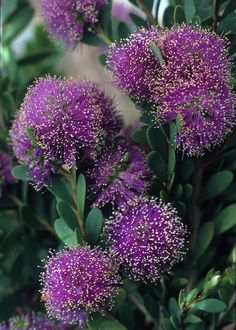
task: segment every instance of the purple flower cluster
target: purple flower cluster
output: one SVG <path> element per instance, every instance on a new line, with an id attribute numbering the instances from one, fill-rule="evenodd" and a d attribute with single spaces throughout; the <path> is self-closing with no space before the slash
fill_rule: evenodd
<path id="1" fill-rule="evenodd" d="M 96 196 L 95 206 L 103 206 L 111 202 L 113 206 L 118 206 L 136 197 L 145 193 L 150 185 L 150 180 L 151 174 L 146 162 L 145 153 L 137 147 L 130 145 L 129 146 L 125 143 L 121 143 L 116 146 L 113 146 L 109 148 L 97 159 L 93 168 L 88 174 L 88 176 L 91 182 L 91 190 Z"/>
<path id="2" fill-rule="evenodd" d="M 123 266 L 128 276 L 136 280 L 150 281 L 155 282 L 163 272 L 168 272 L 176 263 L 180 261 L 184 253 L 184 245 L 186 234 L 186 230 L 179 218 L 175 209 L 169 204 L 158 203 L 157 200 L 146 197 L 140 197 L 130 201 L 123 205 L 110 217 L 105 226 L 105 231 L 108 236 L 108 240 L 112 252 L 114 256 Z"/>
<path id="3" fill-rule="evenodd" d="M 85 28 L 90 27 L 98 21 L 99 12 L 103 7 L 107 5 L 107 0 L 42 0 L 42 11 L 44 19 L 47 25 L 48 30 L 52 37 L 68 46 L 74 48 L 79 42 L 83 37 L 84 32 Z"/>
<path id="4" fill-rule="evenodd" d="M 230 81 L 230 63 L 228 59 L 227 42 L 212 32 L 206 31 L 198 27 L 176 26 L 169 30 L 161 30 L 153 28 L 149 30 L 142 29 L 136 34 L 125 40 L 119 45 L 113 45 L 109 51 L 108 69 L 112 72 L 116 85 L 138 101 L 152 102 L 154 110 L 153 114 L 159 124 L 174 121 L 178 115 L 181 121 L 182 125 L 176 141 L 177 148 L 191 156 L 203 154 L 205 149 L 210 149 L 217 144 L 221 143 L 232 129 L 234 122 L 235 113 L 234 108 L 235 100 Z M 153 43 L 160 50 L 163 60 L 163 64 L 155 57 L 150 48 Z"/>
<path id="5" fill-rule="evenodd" d="M 11 174 L 11 170 L 13 166 L 13 162 L 11 157 L 8 155 L 4 153 L 0 153 L 0 195 L 1 197 L 2 189 L 2 185 L 14 183 L 15 180 L 14 179 Z"/>
<path id="6" fill-rule="evenodd" d="M 112 100 L 103 93 L 94 82 L 84 81 L 65 80 L 54 77 L 41 78 L 28 90 L 23 104 L 17 115 L 10 133 L 13 149 L 16 156 L 21 163 L 29 165 L 31 172 L 31 178 L 35 183 L 36 188 L 40 189 L 43 185 L 47 183 L 50 177 L 50 173 L 57 171 L 57 165 L 65 165 L 69 167 L 76 165 L 76 161 L 83 157 L 94 158 L 104 145 L 111 142 L 115 134 L 118 133 L 122 125 L 122 121 L 113 104 Z"/>
<path id="7" fill-rule="evenodd" d="M 149 81 L 154 79 L 159 74 L 160 66 L 153 55 L 151 48 L 151 44 L 155 41 L 160 49 L 166 32 L 158 29 L 152 28 L 149 30 L 141 29 L 137 34 L 133 34 L 129 38 L 118 45 L 114 44 L 111 46 L 108 55 L 108 68 L 112 73 L 116 86 L 135 99 L 139 100 L 140 102 L 150 98 L 151 96 L 151 92 L 149 84 Z"/>
<path id="8" fill-rule="evenodd" d="M 68 330 L 68 327 L 64 325 L 61 323 L 56 323 L 50 320 L 46 317 L 40 314 L 31 313 L 31 314 L 22 315 L 13 317 L 9 319 L 6 323 L 0 324 L 0 330 Z"/>
<path id="9" fill-rule="evenodd" d="M 40 278 L 43 286 L 42 293 L 43 300 L 46 302 L 46 307 L 48 315 L 72 324 L 76 323 L 80 325 L 88 316 L 90 312 L 101 311 L 111 307 L 112 299 L 116 293 L 118 287 L 121 283 L 121 279 L 118 273 L 118 266 L 106 254 L 101 251 L 84 246 L 85 247 L 67 248 L 56 254 L 51 255 L 45 266 L 45 271 Z"/>

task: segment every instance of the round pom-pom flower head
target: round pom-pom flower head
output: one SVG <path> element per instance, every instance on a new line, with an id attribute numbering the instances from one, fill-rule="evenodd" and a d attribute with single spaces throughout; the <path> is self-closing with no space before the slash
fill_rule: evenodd
<path id="1" fill-rule="evenodd" d="M 175 209 L 169 204 L 158 203 L 157 200 L 141 197 L 127 203 L 120 207 L 109 219 L 105 227 L 105 232 L 108 236 L 108 241 L 115 258 L 121 262 L 127 274 L 135 280 L 150 281 L 155 282 L 163 272 L 168 272 L 175 264 L 181 260 L 184 252 L 184 245 L 186 233 L 186 229 L 180 220 Z"/>
<path id="2" fill-rule="evenodd" d="M 93 26 L 98 20 L 99 11 L 105 6 L 107 5 L 107 0 L 42 0 L 42 13 L 48 29 L 52 37 L 68 46 L 75 47 L 83 37 L 85 28 L 86 29 Z"/>
<path id="3" fill-rule="evenodd" d="M 178 115 L 182 123 L 182 128 L 178 135 L 176 143 L 178 148 L 189 155 L 196 155 L 203 154 L 205 149 L 212 149 L 212 147 L 222 142 L 226 136 L 232 129 L 234 122 L 235 111 L 234 110 L 234 97 L 230 83 L 230 63 L 227 57 L 227 42 L 212 32 L 206 31 L 198 27 L 189 27 L 184 26 L 172 28 L 164 40 L 162 52 L 164 60 L 161 73 L 153 79 L 149 81 L 152 92 L 152 101 L 157 104 L 154 114 L 160 124 L 173 121 Z"/>
<path id="4" fill-rule="evenodd" d="M 60 164 L 70 167 L 76 165 L 76 161 L 84 157 L 93 158 L 105 143 L 111 141 L 113 136 L 118 133 L 121 127 L 121 121 L 120 117 L 117 113 L 111 100 L 99 89 L 95 83 L 88 81 L 78 81 L 61 79 L 54 77 L 41 78 L 28 90 L 23 104 L 15 120 L 10 134 L 14 153 L 21 163 L 30 165 L 31 176 L 35 182 L 37 188 L 41 188 L 50 176 L 50 173 L 56 171 L 56 165 Z M 105 117 L 109 118 L 106 122 Z"/>
<path id="5" fill-rule="evenodd" d="M 88 175 L 91 182 L 91 187 L 92 193 L 96 195 L 95 206 L 103 206 L 109 203 L 116 207 L 127 201 L 135 198 L 145 193 L 150 186 L 151 178 L 151 174 L 146 162 L 145 153 L 137 147 L 130 145 L 129 146 L 125 143 L 121 143 L 116 146 L 109 148 L 97 159 L 93 168 Z"/>
<path id="6" fill-rule="evenodd" d="M 114 82 L 116 86 L 135 99 L 140 102 L 149 100 L 151 96 L 151 91 L 149 87 L 149 81 L 156 78 L 154 77 L 159 74 L 160 66 L 151 49 L 151 44 L 155 41 L 160 48 L 162 48 L 162 42 L 165 35 L 165 31 L 152 28 L 149 30 L 141 29 L 137 34 L 133 34 L 129 38 L 122 41 L 121 44 L 113 44 L 110 48 L 108 55 L 108 70 L 112 73 Z"/>
<path id="7" fill-rule="evenodd" d="M 45 271 L 40 278 L 43 286 L 42 293 L 43 300 L 46 302 L 46 308 L 49 315 L 58 319 L 71 323 L 78 323 L 81 319 L 81 313 L 87 313 L 95 311 L 101 312 L 111 307 L 113 297 L 116 293 L 118 286 L 122 283 L 118 273 L 118 266 L 107 256 L 101 251 L 87 247 L 78 247 L 76 248 L 67 248 L 56 254 L 51 255 L 45 266 Z"/>

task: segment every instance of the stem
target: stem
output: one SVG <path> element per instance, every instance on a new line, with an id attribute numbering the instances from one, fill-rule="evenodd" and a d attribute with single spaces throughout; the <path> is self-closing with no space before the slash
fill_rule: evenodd
<path id="1" fill-rule="evenodd" d="M 236 302 L 236 294 L 234 293 L 231 298 L 229 302 L 229 304 L 227 310 L 223 312 L 219 315 L 218 324 L 220 324 L 220 323 L 231 309 L 235 304 Z"/>
<path id="2" fill-rule="evenodd" d="M 152 13 L 149 9 L 145 3 L 145 0 L 139 0 L 138 2 L 140 7 L 146 15 L 148 20 L 150 24 L 155 26 L 157 25 L 157 21 L 154 17 Z"/>
<path id="3" fill-rule="evenodd" d="M 192 234 L 190 244 L 191 254 L 193 253 L 201 221 L 202 212 L 198 202 L 199 197 L 201 190 L 202 181 L 202 177 L 203 171 L 201 167 L 201 159 L 197 159 L 195 163 L 195 167 L 193 177 L 193 193 L 192 202 L 191 223 L 191 230 Z M 196 280 L 197 276 L 197 272 L 196 265 L 193 263 L 195 262 L 193 259 L 192 266 L 193 267 L 190 267 L 191 272 L 187 289 L 190 290 L 194 284 Z"/>
<path id="4" fill-rule="evenodd" d="M 157 330 L 158 328 L 157 322 L 154 320 L 152 316 L 143 304 L 136 298 L 134 294 L 129 293 L 128 296 L 129 298 L 141 313 L 145 316 L 145 320 L 148 324 L 153 323 L 154 323 L 154 326 L 153 330 L 155 329 Z"/>
<path id="5" fill-rule="evenodd" d="M 220 2 L 218 0 L 214 0 L 212 1 L 213 13 L 213 28 L 216 29 L 218 24 L 219 16 L 219 8 Z"/>
<path id="6" fill-rule="evenodd" d="M 75 209 L 75 213 L 78 223 L 80 227 L 83 240 L 86 241 L 86 236 L 84 222 L 81 218 L 79 210 L 77 198 L 76 181 L 72 172 L 67 172 L 67 174 L 66 176 L 69 183 L 71 187 L 72 195 L 73 200 Z"/>

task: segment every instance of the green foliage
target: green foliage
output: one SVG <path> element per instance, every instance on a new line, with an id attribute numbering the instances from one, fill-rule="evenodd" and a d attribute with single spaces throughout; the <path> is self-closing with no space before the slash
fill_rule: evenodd
<path id="1" fill-rule="evenodd" d="M 159 126 L 153 122 L 151 104 L 136 105 L 141 112 L 141 120 L 144 125 L 132 134 L 133 141 L 145 147 L 147 154 L 147 162 L 152 171 L 152 183 L 150 194 L 173 204 L 182 220 L 187 225 L 189 232 L 184 260 L 155 284 L 134 282 L 125 278 L 123 286 L 118 289 L 111 311 L 100 314 L 92 314 L 87 323 L 87 328 L 91 330 L 132 330 L 136 329 L 199 330 L 213 329 L 220 330 L 234 324 L 236 247 L 234 240 L 236 224 L 236 184 L 235 180 L 236 162 L 236 142 L 235 133 L 230 136 L 223 146 L 197 159 L 188 157 L 176 151 L 176 138 L 182 127 L 181 118 L 177 116 L 170 125 Z M 11 171 L 16 180 L 16 184 L 5 187 L 0 202 L 0 322 L 13 315 L 16 310 L 26 311 L 39 309 L 38 279 L 39 271 L 38 266 L 47 255 L 49 248 L 59 249 L 63 246 L 74 246 L 86 244 L 104 249 L 105 241 L 103 231 L 104 219 L 110 217 L 111 211 L 108 207 L 101 210 L 93 207 L 89 186 L 81 169 L 61 169 L 43 192 L 36 192 L 28 185 L 29 171 L 27 165 L 16 165 Z M 22 103 L 27 86 L 37 77 L 47 74 L 60 74 L 55 67 L 63 54 L 62 48 L 51 41 L 43 26 L 38 25 L 33 28 L 33 35 L 21 52 L 15 52 L 13 45 L 23 31 L 28 28 L 35 12 L 27 0 L 8 0 L 3 2 L 2 20 L 4 32 L 2 42 L 2 67 L 0 93 L 1 98 L 0 111 L 0 150 L 11 153 L 7 140 L 9 129 L 16 110 Z M 163 25 L 170 28 L 175 24 L 199 24 L 226 36 L 231 41 L 230 50 L 231 60 L 235 63 L 236 35 L 236 0 L 207 1 L 203 0 L 170 0 L 163 14 Z M 161 1 L 153 8 L 153 1 L 141 1 L 131 0 L 133 4 L 146 12 L 146 18 L 141 18 L 134 14 L 130 14 L 133 24 L 115 21 L 112 15 L 112 0 L 100 13 L 99 22 L 94 25 L 94 29 L 86 31 L 82 43 L 105 48 L 107 44 L 127 37 L 138 28 L 150 26 L 150 14 L 153 13 L 153 19 L 157 19 Z M 164 59 L 160 49 L 153 42 L 150 46 L 159 64 L 164 66 Z M 33 147 L 38 145 L 34 130 L 26 129 Z M 99 58 L 101 64 L 105 65 L 107 55 L 101 54 Z M 235 88 L 236 70 L 232 67 L 232 80 Z"/>

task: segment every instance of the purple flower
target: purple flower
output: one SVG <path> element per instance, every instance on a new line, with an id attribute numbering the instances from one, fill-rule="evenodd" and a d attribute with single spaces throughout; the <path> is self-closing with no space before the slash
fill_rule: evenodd
<path id="1" fill-rule="evenodd" d="M 15 180 L 11 174 L 11 170 L 13 167 L 13 163 L 12 158 L 8 155 L 4 153 L 0 153 L 0 197 L 1 195 L 2 189 L 2 185 L 6 184 L 10 184 L 14 183 Z"/>
<path id="2" fill-rule="evenodd" d="M 0 330 L 53 330 L 68 330 L 69 328 L 61 323 L 56 323 L 50 320 L 46 317 L 40 314 L 31 313 L 31 314 L 22 315 L 18 316 L 15 316 L 9 319 L 7 322 L 0 325 Z"/>
<path id="3" fill-rule="evenodd" d="M 97 311 L 102 311 L 111 307 L 112 299 L 116 293 L 117 288 L 120 284 L 121 280 L 118 274 L 118 266 L 106 255 L 101 251 L 84 246 L 86 247 L 68 248 L 63 250 L 55 254 L 51 254 L 45 266 L 45 271 L 41 276 L 41 281 L 43 286 L 42 293 L 43 299 L 46 303 L 46 308 L 49 315 L 58 319 L 71 323 L 75 323 L 79 321 L 81 317 L 81 312 L 88 316 L 90 312 Z"/>
<path id="4" fill-rule="evenodd" d="M 108 69 L 112 73 L 114 82 L 116 86 L 135 99 L 140 102 L 150 100 L 152 90 L 149 87 L 149 81 L 154 79 L 159 74 L 160 66 L 151 49 L 151 45 L 154 41 L 158 47 L 162 48 L 162 43 L 166 33 L 164 30 L 152 28 L 150 30 L 142 29 L 136 34 L 132 34 L 129 38 L 122 41 L 121 44 L 113 44 L 110 48 L 108 55 Z"/>
<path id="5" fill-rule="evenodd" d="M 204 85 L 186 86 L 183 85 L 170 92 L 163 100 L 154 116 L 155 115 L 160 123 L 170 122 L 178 116 L 182 127 L 176 139 L 176 148 L 190 156 L 204 154 L 205 149 L 211 150 L 216 145 L 220 144 L 231 131 L 234 125 L 234 116 L 235 118 L 234 104 L 235 100 L 230 88 L 227 84 L 216 82 L 214 87 L 210 88 Z"/>
<path id="6" fill-rule="evenodd" d="M 74 48 L 79 42 L 83 37 L 84 31 L 89 25 L 91 26 L 98 21 L 98 16 L 99 12 L 103 7 L 107 5 L 107 0 L 42 0 L 42 13 L 48 29 L 52 37 L 68 46 Z"/>
<path id="7" fill-rule="evenodd" d="M 25 100 L 13 124 L 10 135 L 14 152 L 16 156 L 22 164 L 27 164 L 30 166 L 31 176 L 37 188 L 41 188 L 48 181 L 51 172 L 55 172 L 60 164 L 67 165 L 68 167 L 75 166 L 77 160 L 81 160 L 82 157 L 94 158 L 100 149 L 107 143 L 111 141 L 114 135 L 118 133 L 122 125 L 122 121 L 113 104 L 112 100 L 105 95 L 104 92 L 99 89 L 95 83 L 88 81 L 83 81 L 65 80 L 54 77 L 40 78 L 28 91 L 26 95 Z"/>
<path id="8" fill-rule="evenodd" d="M 88 176 L 91 183 L 91 191 L 96 195 L 95 206 L 103 206 L 108 203 L 112 203 L 115 207 L 129 200 L 133 199 L 147 191 L 150 184 L 150 171 L 147 166 L 144 152 L 137 147 L 131 145 L 129 146 L 125 143 L 120 143 L 119 145 L 109 148 L 104 152 L 102 153 L 101 157 L 96 160 L 92 170 L 88 172 Z"/>
<path id="9" fill-rule="evenodd" d="M 137 280 L 150 281 L 155 282 L 163 272 L 167 272 L 178 262 L 182 259 L 186 233 L 186 229 L 180 220 L 175 209 L 169 204 L 157 203 L 157 200 L 144 197 L 140 197 L 135 200 L 129 201 L 117 210 L 113 214 L 107 222 L 105 226 L 105 231 L 108 235 L 108 241 L 110 244 L 111 250 L 117 260 L 122 263 L 129 277 Z"/>

